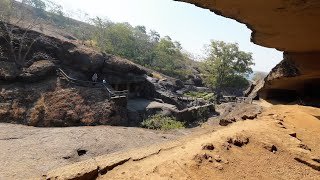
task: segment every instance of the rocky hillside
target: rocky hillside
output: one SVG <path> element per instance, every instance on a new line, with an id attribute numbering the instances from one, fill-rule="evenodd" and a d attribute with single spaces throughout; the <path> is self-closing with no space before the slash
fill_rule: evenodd
<path id="1" fill-rule="evenodd" d="M 0 99 L 0 118 L 1 122 L 10 122 L 19 123 L 36 126 L 67 126 L 90 125 L 108 124 L 113 125 L 128 125 L 126 112 L 126 108 L 115 105 L 113 102 L 105 100 L 107 95 L 103 89 L 99 88 L 85 87 L 75 86 L 59 79 L 56 72 L 57 67 L 64 69 L 70 77 L 83 80 L 90 80 L 92 76 L 95 72 L 99 74 L 98 80 L 106 79 L 110 82 L 125 80 L 126 82 L 128 74 L 132 77 L 142 77 L 147 72 L 140 67 L 125 59 L 110 55 L 100 53 L 77 43 L 76 41 L 65 38 L 59 38 L 42 34 L 36 31 L 30 31 L 28 34 L 28 39 L 33 39 L 41 37 L 32 47 L 27 59 L 32 59 L 32 61 L 27 63 L 24 68 L 19 68 L 13 61 L 8 46 L 3 46 L 3 54 L 4 58 L 0 60 L 0 82 L 1 86 Z M 20 33 L 24 32 L 23 28 L 16 27 L 16 33 Z M 5 44 L 4 40 L 0 39 L 1 44 Z"/>

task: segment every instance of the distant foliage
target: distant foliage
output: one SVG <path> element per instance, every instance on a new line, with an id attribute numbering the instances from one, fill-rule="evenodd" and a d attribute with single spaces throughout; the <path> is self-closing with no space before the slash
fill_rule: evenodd
<path id="1" fill-rule="evenodd" d="M 167 75 L 183 79 L 192 74 L 191 68 L 192 60 L 186 54 L 182 53 L 182 48 L 180 43 L 173 40 L 168 36 L 161 38 L 159 32 L 153 31 L 147 32 L 145 26 L 138 26 L 134 27 L 127 23 L 114 23 L 110 21 L 99 18 L 96 18 L 92 20 L 95 29 L 92 35 L 93 40 L 101 51 L 112 54 L 124 57 L 132 60 L 136 63 L 158 71 Z"/>
<path id="2" fill-rule="evenodd" d="M 184 126 L 186 125 L 182 122 L 178 121 L 173 118 L 166 116 L 158 114 L 156 115 L 150 116 L 148 119 L 144 120 L 141 124 L 142 127 L 150 129 L 164 130 L 179 129 L 186 127 Z"/>
<path id="3" fill-rule="evenodd" d="M 255 72 L 253 75 L 252 80 L 255 82 L 262 80 L 269 74 L 265 72 Z"/>

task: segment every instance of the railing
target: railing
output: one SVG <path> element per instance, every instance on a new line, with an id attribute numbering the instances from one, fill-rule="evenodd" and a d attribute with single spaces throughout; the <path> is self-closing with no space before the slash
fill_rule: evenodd
<path id="1" fill-rule="evenodd" d="M 232 102 L 241 103 L 245 103 L 252 104 L 253 100 L 253 98 L 245 97 L 228 96 L 223 96 L 223 100 L 222 98 L 221 102 Z"/>
<path id="2" fill-rule="evenodd" d="M 177 96 L 178 100 L 185 101 L 194 101 L 205 100 L 202 98 L 200 98 L 188 96 Z"/>
<path id="3" fill-rule="evenodd" d="M 207 104 L 211 104 L 212 103 L 202 98 L 193 97 L 189 96 L 180 96 L 182 95 L 176 97 L 176 98 L 181 101 L 191 102 L 195 102 L 196 105 L 200 105 L 200 102 L 204 103 L 203 102 L 207 105 Z"/>
<path id="4" fill-rule="evenodd" d="M 67 81 L 71 83 L 76 84 L 83 86 L 90 87 L 94 86 L 97 87 L 97 86 L 104 87 L 105 91 L 106 90 L 108 97 L 109 100 L 112 99 L 124 98 L 128 98 L 128 90 L 120 91 L 113 91 L 113 90 L 110 85 L 109 85 L 106 83 L 94 82 L 90 81 L 86 81 L 80 80 L 73 78 L 69 77 L 61 68 L 58 68 L 57 70 Z"/>

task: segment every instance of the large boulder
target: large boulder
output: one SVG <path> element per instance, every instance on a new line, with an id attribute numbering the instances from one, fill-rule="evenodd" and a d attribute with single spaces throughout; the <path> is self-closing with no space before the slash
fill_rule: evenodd
<path id="1" fill-rule="evenodd" d="M 234 122 L 239 121 L 248 120 L 252 120 L 256 118 L 262 111 L 262 109 L 260 106 L 253 104 L 246 104 L 228 103 L 224 103 L 226 104 L 222 104 L 216 107 L 216 111 L 220 114 L 220 119 L 219 124 L 222 126 L 226 126 Z"/>
<path id="2" fill-rule="evenodd" d="M 262 79 L 259 80 L 251 83 L 247 90 L 244 91 L 244 96 L 247 97 L 253 98 L 253 100 L 258 100 L 259 98 L 258 92 L 259 92 L 264 85 L 264 80 Z"/>
<path id="3" fill-rule="evenodd" d="M 29 67 L 23 70 L 23 73 L 19 75 L 22 80 L 25 81 L 30 82 L 34 82 L 47 78 L 52 75 L 54 75 L 56 71 L 55 64 L 52 62 L 48 60 L 42 60 L 34 62 L 30 67 Z"/>

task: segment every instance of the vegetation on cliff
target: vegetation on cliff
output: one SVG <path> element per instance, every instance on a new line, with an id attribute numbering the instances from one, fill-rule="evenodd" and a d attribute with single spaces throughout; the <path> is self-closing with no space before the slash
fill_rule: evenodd
<path id="1" fill-rule="evenodd" d="M 105 53 L 120 56 L 129 59 L 135 63 L 162 73 L 185 81 L 194 78 L 199 79 L 201 75 L 207 85 L 219 92 L 223 91 L 233 94 L 235 90 L 242 90 L 248 85 L 248 81 L 244 78 L 246 74 L 252 72 L 250 66 L 253 65 L 251 54 L 240 50 L 237 44 L 227 43 L 213 40 L 207 49 L 207 58 L 202 62 L 195 61 L 189 53 L 184 51 L 180 43 L 171 39 L 169 36 L 161 36 L 157 31 L 153 30 L 147 31 L 146 26 L 133 26 L 128 23 L 117 23 L 97 17 L 95 18 L 89 18 L 87 14 L 80 12 L 78 16 L 81 21 L 74 20 L 64 12 L 61 6 L 48 0 L 23 0 L 19 2 L 12 0 L 1 1 L 0 14 L 1 19 L 0 38 L 0 58 L 9 60 L 13 59 L 19 69 L 30 66 L 35 59 L 45 59 L 46 55 L 33 52 L 35 54 L 30 54 L 30 50 L 36 41 L 47 41 L 41 37 L 33 39 L 28 39 L 28 34 L 31 29 L 35 29 L 43 31 L 43 27 L 47 25 L 71 34 L 70 38 L 90 47 Z M 9 24 L 20 25 L 22 23 L 25 28 L 22 32 L 17 33 L 16 27 Z M 10 57 L 6 57 L 2 51 L 4 49 L 10 50 Z"/>

